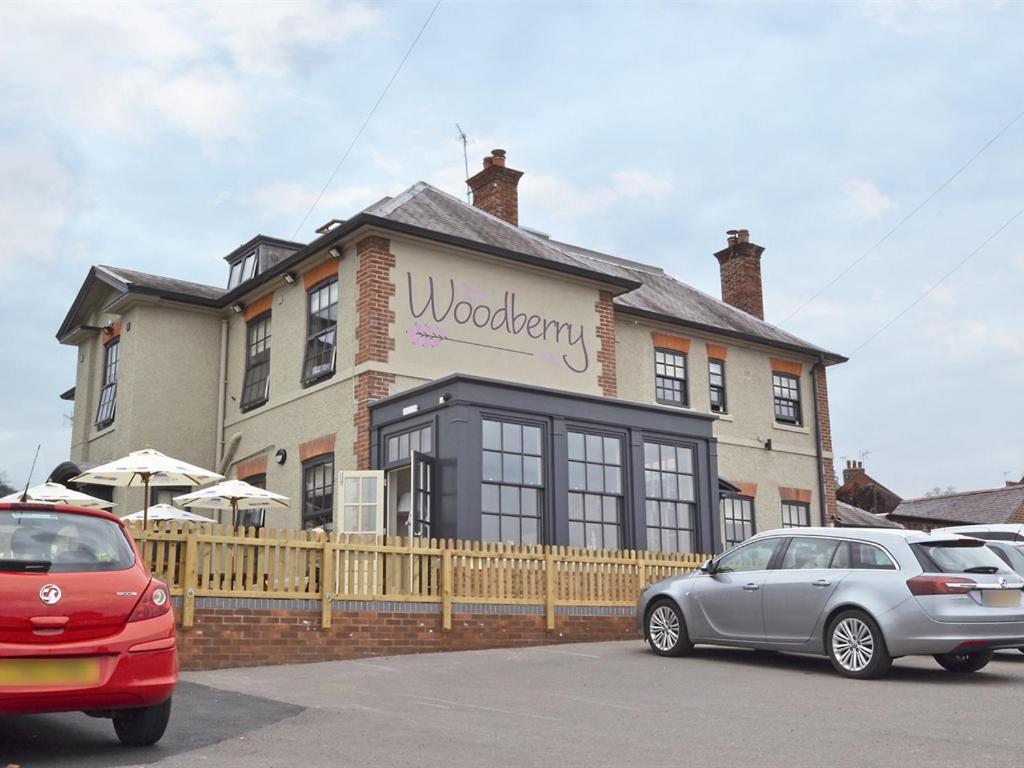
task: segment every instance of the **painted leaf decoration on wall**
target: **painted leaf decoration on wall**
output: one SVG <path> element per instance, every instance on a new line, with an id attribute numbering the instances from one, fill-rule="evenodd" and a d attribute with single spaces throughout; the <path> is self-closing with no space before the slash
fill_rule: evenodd
<path id="1" fill-rule="evenodd" d="M 448 338 L 440 326 L 417 322 L 411 327 L 406 329 L 406 334 L 410 341 L 413 345 L 425 348 L 437 348 L 443 340 Z"/>

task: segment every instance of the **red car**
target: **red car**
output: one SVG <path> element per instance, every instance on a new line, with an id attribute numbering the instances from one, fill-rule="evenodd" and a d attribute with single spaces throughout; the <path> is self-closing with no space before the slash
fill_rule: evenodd
<path id="1" fill-rule="evenodd" d="M 83 710 L 88 715 L 111 718 L 118 738 L 128 746 L 152 745 L 162 737 L 169 719 L 172 693 L 179 677 L 174 620 L 166 585 L 151 576 L 143 564 L 132 539 L 119 519 L 107 512 L 70 506 L 32 503 L 0 503 L 0 715 Z"/>

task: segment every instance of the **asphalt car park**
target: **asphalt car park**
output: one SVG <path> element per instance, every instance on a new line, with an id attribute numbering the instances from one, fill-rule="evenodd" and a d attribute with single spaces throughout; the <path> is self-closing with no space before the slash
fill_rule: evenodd
<path id="1" fill-rule="evenodd" d="M 885 679 L 865 681 L 837 678 L 827 659 L 703 647 L 687 658 L 659 658 L 638 641 L 375 658 L 353 661 L 185 673 L 168 733 L 157 746 L 141 750 L 119 746 L 106 723 L 71 714 L 0 720 L 0 766 L 12 762 L 23 767 L 155 764 L 163 768 L 205 765 L 274 768 L 286 765 L 323 766 L 604 766 L 640 763 L 733 766 L 857 766 L 902 763 L 926 766 L 1019 766 L 1024 740 L 1014 722 L 1024 684 L 1024 653 L 1001 651 L 984 671 L 971 675 L 948 674 L 929 658 L 900 658 Z"/>

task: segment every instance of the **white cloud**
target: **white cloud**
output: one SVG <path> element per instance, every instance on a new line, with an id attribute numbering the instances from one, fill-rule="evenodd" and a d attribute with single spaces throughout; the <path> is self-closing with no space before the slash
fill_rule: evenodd
<path id="1" fill-rule="evenodd" d="M 1012 361 L 1024 362 L 1024 349 L 1020 344 L 1018 331 L 1011 323 L 1005 322 L 996 324 L 972 319 L 952 319 L 938 318 L 930 321 L 926 326 L 926 337 L 935 351 L 947 359 L 954 359 L 963 363 L 988 359 L 997 359 L 1002 365 Z"/>
<path id="2" fill-rule="evenodd" d="M 1008 259 L 1011 267 L 1019 271 L 1024 272 L 1024 252 L 1020 253 L 1011 254 Z"/>
<path id="3" fill-rule="evenodd" d="M 283 78 L 301 58 L 317 55 L 377 23 L 378 13 L 359 1 L 338 6 L 323 0 L 300 0 L 296 2 L 248 4 L 210 2 L 194 5 L 149 2 L 48 4 L 0 3 L 0 83 L 13 106 L 24 112 L 35 112 L 85 130 L 137 137 L 167 128 L 205 141 L 244 137 L 251 132 L 253 123 L 248 113 L 264 94 L 268 81 Z"/>
<path id="4" fill-rule="evenodd" d="M 531 204 L 567 215 L 590 216 L 603 214 L 623 202 L 638 199 L 662 201 L 672 192 L 673 184 L 668 179 L 637 171 L 619 171 L 611 174 L 607 182 L 588 187 L 580 187 L 567 180 L 552 175 L 536 174 L 524 176 L 521 186 L 529 196 Z"/>
<path id="5" fill-rule="evenodd" d="M 847 181 L 844 186 L 847 202 L 850 207 L 853 217 L 862 222 L 870 222 L 879 220 L 886 211 L 896 207 L 894 202 L 887 196 L 880 191 L 872 180 L 863 178 L 855 178 Z"/>
<path id="6" fill-rule="evenodd" d="M 210 37 L 218 40 L 227 50 L 239 68 L 248 73 L 281 76 L 287 73 L 294 57 L 300 50 L 341 45 L 351 35 L 374 26 L 379 18 L 378 12 L 360 1 L 340 6 L 323 0 L 308 0 L 304 2 L 247 3 L 242 10 L 238 5 L 217 0 L 201 4 Z"/>
<path id="7" fill-rule="evenodd" d="M 30 261 L 47 261 L 55 255 L 59 236 L 73 214 L 76 198 L 72 176 L 51 146 L 40 140 L 34 139 L 20 142 L 8 142 L 0 145 L 0 270 Z"/>

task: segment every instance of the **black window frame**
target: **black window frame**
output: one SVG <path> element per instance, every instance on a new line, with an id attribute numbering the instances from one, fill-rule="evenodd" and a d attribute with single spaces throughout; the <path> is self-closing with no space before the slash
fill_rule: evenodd
<path id="1" fill-rule="evenodd" d="M 549 490 L 549 475 L 547 465 L 547 437 L 545 424 L 501 415 L 482 414 L 480 423 L 481 445 L 481 473 L 480 480 L 481 506 L 481 541 L 512 542 L 519 545 L 543 544 L 545 540 L 546 507 Z M 488 446 L 484 440 L 485 426 L 488 422 L 500 424 L 499 450 Z M 539 463 L 540 479 L 539 484 L 525 482 L 525 458 L 537 459 Z M 500 479 L 489 478 L 486 473 L 484 458 L 487 453 L 499 454 Z M 505 448 L 505 425 L 520 428 L 520 450 Z M 523 435 L 524 427 L 539 430 L 538 453 L 527 452 Z M 505 456 L 520 457 L 520 480 L 505 477 Z M 504 536 L 504 518 L 516 518 L 519 533 L 516 541 Z M 523 519 L 535 520 L 535 536 L 532 541 L 523 541 Z M 498 530 L 497 538 L 488 536 L 484 529 L 488 517 L 497 518 Z M 535 514 L 523 514 L 524 499 L 534 495 Z M 496 488 L 496 506 L 492 504 L 490 488 Z M 514 504 L 516 512 L 505 512 L 505 504 Z"/>
<path id="2" fill-rule="evenodd" d="M 709 358 L 708 363 L 709 385 L 709 408 L 712 413 L 724 414 L 728 413 L 728 405 L 726 389 L 726 360 L 718 358 Z M 717 374 L 712 370 L 712 365 L 718 365 L 721 369 Z M 720 379 L 721 384 L 715 384 L 715 378 L 716 374 Z M 716 405 L 715 398 L 716 392 L 718 395 L 718 402 Z"/>
<path id="3" fill-rule="evenodd" d="M 382 444 L 382 463 L 385 469 L 407 465 L 411 459 L 411 455 L 413 451 L 430 456 L 434 456 L 434 436 L 436 432 L 434 421 L 429 421 L 383 435 Z M 405 437 L 405 448 L 401 446 Z M 394 454 L 391 449 L 394 444 L 395 448 Z"/>
<path id="4" fill-rule="evenodd" d="M 723 544 L 725 548 L 735 547 L 753 537 L 757 532 L 756 528 L 755 499 L 749 496 L 734 495 L 732 496 L 725 496 L 721 499 L 720 508 L 723 524 Z M 749 524 L 749 533 L 741 539 L 729 536 L 729 524 L 732 523 L 734 527 L 737 522 L 745 527 Z M 732 514 L 735 510 L 735 502 L 749 505 L 749 520 L 744 516 L 737 518 Z M 726 506 L 729 502 L 730 509 L 727 513 Z"/>
<path id="5" fill-rule="evenodd" d="M 338 329 L 338 309 L 340 302 L 340 289 L 338 277 L 334 274 L 310 287 L 307 291 L 306 302 L 306 330 L 301 378 L 302 387 L 307 387 L 333 377 L 337 367 Z M 332 336 L 329 369 L 319 370 L 325 366 L 324 362 L 317 363 L 316 372 L 311 371 L 311 362 L 317 357 L 323 360 L 324 352 L 311 353 L 317 343 L 326 344 L 323 339 L 328 336 Z M 329 297 L 332 286 L 334 290 L 334 302 L 318 308 L 316 315 L 312 309 L 313 297 L 326 289 Z M 334 308 L 333 318 L 328 318 L 329 326 L 314 330 L 314 318 L 330 307 Z"/>
<path id="6" fill-rule="evenodd" d="M 781 502 L 781 528 L 798 528 L 811 527 L 810 503 L 806 502 L 785 500 Z M 793 524 L 793 510 L 800 510 L 807 522 Z"/>
<path id="7" fill-rule="evenodd" d="M 116 403 L 120 337 L 117 337 L 106 343 L 103 348 L 104 357 L 103 366 L 103 371 L 95 421 L 96 428 L 103 429 L 112 425 L 116 417 Z"/>
<path id="8" fill-rule="evenodd" d="M 261 507 L 251 509 L 239 510 L 238 519 L 238 526 L 246 528 L 261 528 L 265 526 L 265 521 L 267 508 Z M 267 477 L 266 472 L 248 476 L 240 479 L 245 482 L 254 487 L 267 490 Z"/>
<path id="9" fill-rule="evenodd" d="M 627 469 L 626 442 L 623 435 L 604 432 L 587 427 L 574 425 L 567 428 L 566 433 L 568 465 L 567 470 L 567 510 L 569 537 L 569 546 L 601 550 L 625 548 L 624 542 L 625 532 L 624 517 L 627 489 Z M 617 444 L 618 463 L 608 462 L 608 444 Z M 582 437 L 582 454 L 574 454 L 573 435 Z M 596 530 L 600 532 L 600 546 L 591 546 L 589 534 Z M 574 464 L 582 467 L 582 486 L 574 478 Z M 609 490 L 609 478 L 617 475 L 618 490 Z M 609 529 L 614 529 L 614 539 L 609 547 Z M 591 502 L 596 498 L 597 510 L 591 509 Z M 609 511 L 613 511 L 615 519 L 609 520 Z M 609 503 L 614 504 L 614 511 L 607 508 Z M 598 457 L 597 453 L 596 442 L 600 442 Z"/>
<path id="10" fill-rule="evenodd" d="M 686 352 L 660 347 L 654 347 L 655 401 L 660 404 L 678 407 L 689 407 L 688 378 L 688 356 Z M 665 392 L 678 393 L 679 399 L 664 396 Z M 682 375 L 678 375 L 681 369 Z"/>
<path id="11" fill-rule="evenodd" d="M 647 550 L 685 554 L 696 552 L 700 538 L 699 500 L 700 494 L 698 486 L 699 470 L 699 455 L 695 445 L 671 441 L 654 435 L 645 435 L 643 439 L 644 503 L 644 527 Z M 675 452 L 681 450 L 688 451 L 690 456 L 690 468 L 688 472 L 678 470 L 678 452 L 675 457 L 677 469 L 667 469 L 664 465 L 665 458 L 662 451 L 668 447 Z M 683 499 L 679 492 L 679 477 L 691 477 L 692 499 Z M 677 544 L 675 549 L 665 549 L 663 531 L 675 530 Z M 676 476 L 676 496 L 665 493 L 665 474 Z M 658 446 L 658 467 L 653 469 L 648 461 L 648 445 Z M 673 525 L 667 525 L 664 504 L 676 505 L 672 512 L 677 522 Z M 690 525 L 684 526 L 679 524 L 679 506 L 686 506 Z M 658 496 L 651 496 L 651 473 L 658 474 Z M 689 545 L 686 549 L 678 547 L 679 535 L 684 531 L 689 534 Z M 652 546 L 651 535 L 652 528 L 660 532 L 657 547 Z M 652 503 L 657 505 L 657 524 L 652 524 Z"/>
<path id="12" fill-rule="evenodd" d="M 269 399 L 271 347 L 272 329 L 272 311 L 266 311 L 246 323 L 246 354 L 240 405 L 240 411 L 247 412 L 256 409 L 267 403 Z M 265 332 L 262 337 L 254 340 L 253 335 L 265 326 Z M 261 352 L 254 354 L 253 349 L 262 342 L 263 348 Z M 251 392 L 258 392 L 261 387 L 263 392 L 254 398 Z"/>
<path id="13" fill-rule="evenodd" d="M 772 375 L 773 403 L 774 419 L 776 423 L 799 427 L 803 425 L 802 398 L 800 376 L 773 370 Z M 792 415 L 786 414 L 785 409 L 792 409 Z M 794 392 L 795 397 L 787 395 Z"/>
<path id="14" fill-rule="evenodd" d="M 302 462 L 302 497 L 301 522 L 304 529 L 308 529 L 319 526 L 325 527 L 333 523 L 335 495 L 335 454 L 332 452 L 314 457 Z M 308 489 L 307 479 L 310 473 L 325 467 L 324 475 L 326 482 L 322 484 L 313 486 L 312 495 Z M 331 500 L 329 505 L 321 505 L 310 509 L 310 498 L 316 499 L 320 490 L 319 498 Z"/>

